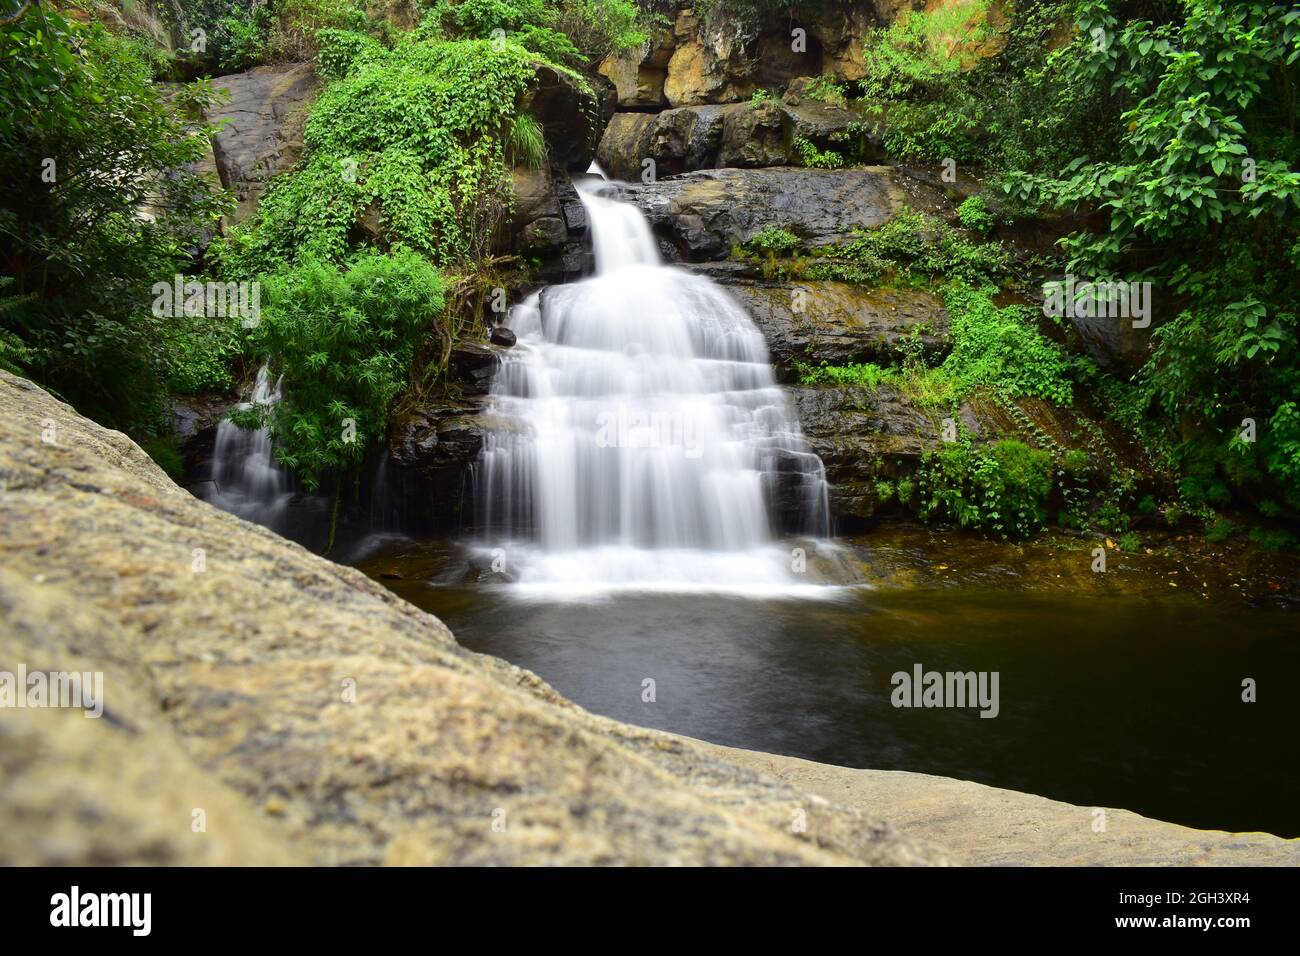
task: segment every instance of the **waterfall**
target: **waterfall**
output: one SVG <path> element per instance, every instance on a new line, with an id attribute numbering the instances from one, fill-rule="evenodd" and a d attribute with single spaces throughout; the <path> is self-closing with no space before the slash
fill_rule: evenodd
<path id="1" fill-rule="evenodd" d="M 746 313 L 722 288 L 706 278 L 662 264 L 649 225 L 637 207 L 610 196 L 613 187 L 601 177 L 576 183 L 588 215 L 596 274 L 579 282 L 547 288 L 510 311 L 518 345 L 505 355 L 493 385 L 487 420 L 493 423 L 474 475 L 479 525 L 510 577 L 545 594 L 614 589 L 717 590 L 763 593 L 800 586 L 788 548 L 778 546 L 773 518 L 779 511 L 797 530 L 820 537 L 828 533 L 827 488 L 821 461 L 809 448 L 786 396 L 774 379 L 763 337 Z"/>
<path id="2" fill-rule="evenodd" d="M 276 531 L 283 531 L 283 519 L 293 491 L 292 475 L 276 461 L 269 427 L 252 430 L 242 429 L 226 418 L 219 423 L 215 440 L 209 489 L 204 497 L 218 508 Z M 280 380 L 272 381 L 268 365 L 263 365 L 257 375 L 249 400 L 239 405 L 240 410 L 256 405 L 271 405 L 280 400 Z"/>

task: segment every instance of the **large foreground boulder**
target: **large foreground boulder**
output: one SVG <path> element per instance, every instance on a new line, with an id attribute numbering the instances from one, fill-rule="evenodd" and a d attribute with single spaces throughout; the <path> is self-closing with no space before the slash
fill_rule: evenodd
<path id="1" fill-rule="evenodd" d="M 443 625 L 365 577 L 196 500 L 171 482 L 130 439 L 85 420 L 28 381 L 0 372 L 0 660 L 5 670 L 102 672 L 104 712 L 95 720 L 72 708 L 0 709 L 0 864 L 249 863 L 412 864 L 906 864 L 943 862 L 943 854 L 901 837 L 878 820 L 720 759 L 692 741 L 599 718 L 573 705 L 528 671 L 462 649 Z"/>

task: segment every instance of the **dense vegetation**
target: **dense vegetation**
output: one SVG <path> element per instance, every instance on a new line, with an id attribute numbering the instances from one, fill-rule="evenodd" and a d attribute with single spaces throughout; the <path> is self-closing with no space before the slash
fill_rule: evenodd
<path id="1" fill-rule="evenodd" d="M 5 276 L 0 284 L 0 367 L 33 377 L 96 419 L 130 431 L 174 466 L 163 407 L 168 393 L 224 389 L 265 359 L 282 378 L 283 402 L 244 414 L 243 424 L 270 424 L 280 458 L 310 489 L 329 475 L 337 487 L 382 435 L 398 393 L 435 375 L 466 323 L 443 293 L 491 268 L 494 233 L 510 202 L 509 165 L 545 163 L 546 145 L 539 124 L 521 108 L 542 63 L 587 86 L 578 69 L 643 39 L 638 8 L 626 0 L 465 0 L 419 7 L 415 29 L 399 30 L 393 12 L 346 0 L 186 0 L 151 11 L 181 42 L 173 51 L 158 43 L 155 22 L 126 7 L 128 29 L 108 30 L 91 2 L 73 20 L 34 6 L 0 27 L 5 112 L 0 124 L 6 183 L 0 211 Z M 198 170 L 215 130 L 194 119 L 217 100 L 210 79 L 160 84 L 194 72 L 216 72 L 313 55 L 326 82 L 306 130 L 304 161 L 270 187 L 252 220 L 217 236 L 218 219 L 232 207 L 228 196 Z M 176 278 L 261 285 L 259 321 L 183 307 L 156 309 L 154 286 Z"/>
<path id="2" fill-rule="evenodd" d="M 168 103 L 154 86 L 154 59 L 145 41 L 112 34 L 97 24 L 77 28 L 45 7 L 31 7 L 24 17 L 0 27 L 0 147 L 4 157 L 0 195 L 0 253 L 6 278 L 0 300 L 0 367 L 27 374 L 92 416 L 115 426 L 146 430 L 155 424 L 167 383 L 183 366 L 199 322 L 191 317 L 165 318 L 152 313 L 150 287 L 187 268 L 194 244 L 225 207 L 224 197 L 190 167 L 208 150 L 208 129 L 183 117 L 214 99 L 210 83 L 189 84 Z"/>
<path id="3" fill-rule="evenodd" d="M 1012 275 L 982 241 L 1019 216 L 1073 214 L 1082 225 L 1063 240 L 1059 263 L 1020 263 L 1014 273 L 1022 288 L 1054 271 L 1090 282 L 1150 282 L 1154 307 L 1152 350 L 1136 373 L 1102 373 L 1090 362 L 1064 358 L 1050 343 L 1038 347 L 1027 310 L 1015 335 L 1016 375 L 1039 384 L 1027 392 L 1062 400 L 1081 387 L 1142 441 L 1176 486 L 1168 514 L 1198 514 L 1210 525 L 1223 528 L 1223 510 L 1294 516 L 1300 507 L 1300 366 L 1296 337 L 1297 266 L 1300 262 L 1300 141 L 1296 134 L 1297 61 L 1300 57 L 1300 9 L 1275 2 L 1077 0 L 1067 4 L 1021 0 L 1003 20 L 1006 6 L 971 0 L 902 17 L 864 42 L 867 75 L 851 83 L 823 80 L 821 94 L 880 121 L 889 154 L 980 174 L 999 201 L 967 200 L 960 208 L 961 237 L 905 220 L 818 261 L 765 241 L 741 252 L 768 257 L 768 269 L 863 282 L 907 281 L 919 273 L 964 286 L 954 318 L 956 350 L 944 367 L 962 394 L 972 383 L 997 384 L 1000 376 L 972 370 L 1000 365 L 996 343 L 1009 343 L 1006 311 L 979 303 L 985 283 L 1007 284 Z M 951 398 L 951 388 L 934 388 L 934 370 L 921 371 L 925 395 Z M 870 379 L 919 377 L 902 365 L 868 373 Z M 717 2 L 714 7 L 750 16 L 757 4 Z M 808 369 L 810 377 L 865 374 L 859 370 Z M 1026 394 L 1024 383 L 1002 379 L 1002 395 Z"/>
<path id="4" fill-rule="evenodd" d="M 0 24 L 0 147 L 5 157 L 0 205 L 0 368 L 30 376 L 92 416 L 146 441 L 164 435 L 167 394 L 229 389 L 267 359 L 283 377 L 283 407 L 249 414 L 274 428 L 281 457 L 308 484 L 343 481 L 383 433 L 393 403 L 436 382 L 454 340 L 471 329 L 460 301 L 498 279 L 492 239 L 510 204 L 509 167 L 545 164 L 549 144 L 525 105 L 540 63 L 578 84 L 608 51 L 636 49 L 664 20 L 665 3 L 624 0 L 435 0 L 186 0 L 144 7 L 182 42 L 169 51 L 137 10 L 110 17 L 88 0 L 66 18 L 39 4 Z M 859 112 L 863 126 L 830 148 L 794 143 L 804 165 L 834 168 L 860 161 L 861 133 L 877 124 L 890 156 L 978 174 L 984 193 L 963 200 L 952 223 L 912 210 L 835 248 L 810 250 L 786 230 L 767 230 L 736 251 L 772 275 L 936 287 L 953 317 L 953 352 L 930 364 L 915 342 L 902 344 L 892 364 L 804 368 L 806 381 L 898 386 L 940 413 L 977 394 L 1014 409 L 1016 400 L 1088 401 L 1144 442 L 1170 489 L 1159 502 L 1135 500 L 1133 476 L 1117 468 L 1086 479 L 1068 449 L 983 447 L 964 437 L 931 461 L 907 498 L 919 513 L 1012 534 L 1051 520 L 1124 530 L 1129 511 L 1157 508 L 1224 533 L 1226 513 L 1293 520 L 1300 509 L 1300 371 L 1295 304 L 1300 288 L 1300 142 L 1295 129 L 1300 10 L 1273 0 L 1022 0 L 1014 4 L 964 0 L 905 15 L 863 39 L 864 75 L 850 82 L 816 77 L 803 93 Z M 231 200 L 197 169 L 213 133 L 200 118 L 216 96 L 207 75 L 313 56 L 326 83 L 307 126 L 302 162 L 271 185 L 252 220 L 231 230 L 220 225 Z M 1053 327 L 1031 305 L 1046 277 L 1151 282 L 1154 311 L 1148 356 L 1136 368 L 1103 370 L 1077 353 L 1067 319 Z M 185 278 L 263 284 L 261 324 L 153 307 L 155 284 Z M 818 0 L 709 0 L 697 6 L 708 24 L 792 21 Z M 1055 257 L 1029 257 L 1005 241 L 1027 217 L 1052 217 L 1069 231 Z M 1075 492 L 1087 480 L 1105 485 L 1090 515 Z M 1047 499 L 1070 499 L 1057 515 L 1044 512 Z"/>

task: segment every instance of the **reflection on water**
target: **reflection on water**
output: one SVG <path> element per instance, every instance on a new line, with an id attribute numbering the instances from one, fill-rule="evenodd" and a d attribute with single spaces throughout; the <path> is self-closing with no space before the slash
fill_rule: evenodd
<path id="1" fill-rule="evenodd" d="M 938 590 L 852 590 L 837 602 L 759 600 L 710 595 L 617 595 L 595 603 L 520 601 L 489 585 L 432 584 L 440 558 L 383 558 L 366 570 L 401 569 L 384 584 L 445 620 L 463 645 L 533 670 L 572 700 L 602 715 L 724 744 L 848 766 L 909 770 L 968 779 L 1091 806 L 1119 807 L 1197 827 L 1300 835 L 1300 777 L 1295 758 L 1300 701 L 1294 691 L 1300 653 L 1287 612 L 1200 605 L 1193 599 L 1051 596 L 957 588 Z M 976 709 L 896 709 L 890 705 L 891 674 L 920 664 L 927 670 L 1000 672 L 1000 715 L 981 720 Z M 1241 680 L 1249 676 L 1259 683 L 1259 702 L 1241 703 Z M 656 702 L 642 702 L 642 681 L 655 680 Z"/>

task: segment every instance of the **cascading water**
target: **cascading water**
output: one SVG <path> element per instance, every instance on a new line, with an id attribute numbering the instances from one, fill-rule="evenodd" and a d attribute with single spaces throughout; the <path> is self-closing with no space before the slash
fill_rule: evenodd
<path id="1" fill-rule="evenodd" d="M 488 420 L 494 422 L 475 474 L 480 524 L 508 573 L 520 586 L 550 595 L 614 589 L 717 590 L 771 594 L 806 590 L 792 570 L 791 551 L 776 544 L 770 512 L 779 493 L 786 525 L 818 537 L 829 533 L 826 485 L 821 460 L 810 450 L 786 397 L 773 378 L 763 337 L 741 307 L 709 279 L 661 263 L 648 223 L 637 207 L 610 197 L 601 179 L 576 184 L 589 219 L 596 267 L 593 278 L 547 289 L 511 311 L 518 344 L 505 358 L 494 383 Z"/>
<path id="2" fill-rule="evenodd" d="M 204 498 L 218 508 L 274 530 L 282 531 L 283 519 L 293 491 L 291 476 L 275 459 L 269 427 L 246 431 L 227 419 L 219 423 L 214 445 L 210 484 Z M 269 368 L 264 365 L 258 372 L 249 401 L 241 404 L 239 409 L 246 409 L 254 405 L 271 405 L 280 400 L 280 381 L 271 379 Z"/>

